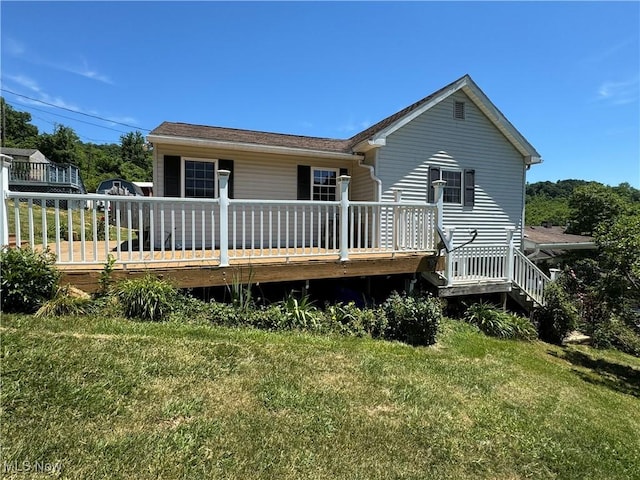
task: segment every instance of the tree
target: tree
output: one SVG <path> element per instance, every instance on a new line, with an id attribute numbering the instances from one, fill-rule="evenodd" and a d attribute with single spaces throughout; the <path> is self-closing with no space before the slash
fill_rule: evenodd
<path id="1" fill-rule="evenodd" d="M 49 159 L 57 163 L 65 163 L 79 165 L 80 149 L 80 139 L 72 128 L 59 124 L 54 127 L 54 134 L 43 134 L 39 136 L 37 148 Z"/>
<path id="2" fill-rule="evenodd" d="M 4 98 L 0 97 L 0 115 L 2 119 L 2 124 L 0 130 L 0 139 L 2 146 L 20 148 L 36 148 L 38 133 L 38 128 L 30 123 L 32 118 L 30 113 L 17 111 L 10 105 L 5 102 Z"/>
<path id="3" fill-rule="evenodd" d="M 600 224 L 611 222 L 616 217 L 626 211 L 629 203 L 612 188 L 601 184 L 594 183 L 576 188 L 569 199 L 569 206 L 571 209 L 567 231 L 568 233 L 592 235 Z"/>
<path id="4" fill-rule="evenodd" d="M 121 143 L 121 159 L 123 166 L 130 164 L 126 169 L 132 177 L 138 178 L 127 178 L 130 180 L 147 180 L 151 178 L 152 174 L 152 164 L 150 152 L 146 149 L 146 143 L 143 135 L 139 131 L 126 133 L 120 137 Z"/>

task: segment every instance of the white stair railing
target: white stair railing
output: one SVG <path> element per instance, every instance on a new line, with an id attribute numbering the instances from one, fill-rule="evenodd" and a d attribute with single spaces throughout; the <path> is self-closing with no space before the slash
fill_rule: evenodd
<path id="1" fill-rule="evenodd" d="M 515 249 L 514 263 L 513 283 L 525 293 L 531 300 L 540 305 L 544 305 L 544 292 L 546 285 L 552 280 L 521 252 Z"/>

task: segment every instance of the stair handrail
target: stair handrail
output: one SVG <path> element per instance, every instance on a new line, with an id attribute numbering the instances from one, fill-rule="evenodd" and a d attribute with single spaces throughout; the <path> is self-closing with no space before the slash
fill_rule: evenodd
<path id="1" fill-rule="evenodd" d="M 519 288 L 527 295 L 530 300 L 539 305 L 544 305 L 544 291 L 547 285 L 551 280 L 545 273 L 519 250 L 515 248 L 514 253 L 514 269 L 512 281 Z"/>

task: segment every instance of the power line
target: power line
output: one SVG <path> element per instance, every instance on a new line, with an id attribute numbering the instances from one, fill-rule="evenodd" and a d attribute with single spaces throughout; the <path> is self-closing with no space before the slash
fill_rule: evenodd
<path id="1" fill-rule="evenodd" d="M 64 110 L 77 114 L 116 124 L 139 130 L 150 131 L 150 129 L 140 127 L 112 120 L 102 117 L 82 112 L 65 107 L 60 106 L 27 96 L 12 91 L 4 88 L 0 88 L 0 90 L 14 95 L 20 97 L 24 98 L 56 108 Z"/>
<path id="2" fill-rule="evenodd" d="M 34 110 L 67 119 L 77 122 L 79 122 L 105 129 L 124 134 L 129 133 L 123 131 L 108 127 L 97 124 L 90 122 L 77 119 L 45 110 L 30 106 L 26 106 L 21 104 L 20 106 L 25 109 Z M 15 105 L 11 105 L 15 107 L 13 108 L 19 108 Z"/>

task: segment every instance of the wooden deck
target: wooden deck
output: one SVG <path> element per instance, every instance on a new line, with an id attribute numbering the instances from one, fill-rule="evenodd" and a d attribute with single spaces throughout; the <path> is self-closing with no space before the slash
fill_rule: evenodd
<path id="1" fill-rule="evenodd" d="M 340 261 L 337 250 L 314 247 L 273 249 L 269 256 L 264 256 L 264 251 L 252 250 L 229 250 L 230 263 L 229 267 L 220 267 L 216 250 L 190 249 L 174 251 L 134 251 L 121 250 L 120 259 L 115 263 L 112 275 L 113 280 L 139 277 L 149 273 L 171 281 L 180 288 L 189 288 L 230 285 L 236 282 L 264 283 L 319 279 L 416 273 L 435 270 L 439 259 L 434 253 L 350 252 L 349 261 Z M 85 253 L 85 262 L 83 262 L 80 242 L 73 242 L 73 256 L 70 256 L 70 242 L 64 240 L 60 245 L 60 257 L 65 263 L 71 258 L 78 263 L 58 265 L 64 283 L 68 283 L 89 292 L 97 290 L 99 278 L 108 254 L 117 254 L 113 249 L 116 243 L 111 241 L 108 250 L 105 241 L 98 242 L 96 252 L 92 249 Z"/>

